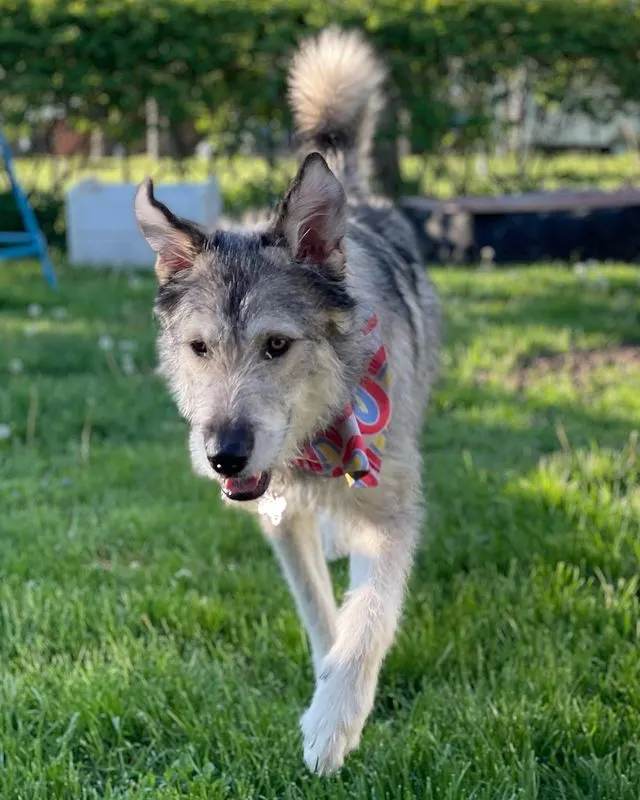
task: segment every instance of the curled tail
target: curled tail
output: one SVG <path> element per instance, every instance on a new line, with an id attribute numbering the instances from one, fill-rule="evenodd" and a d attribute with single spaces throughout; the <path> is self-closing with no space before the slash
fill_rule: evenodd
<path id="1" fill-rule="evenodd" d="M 342 182 L 347 194 L 366 194 L 369 190 L 369 181 L 371 173 L 371 148 L 377 116 L 383 105 L 382 88 L 385 72 L 370 45 L 356 31 L 348 32 L 332 27 L 301 44 L 292 61 L 288 77 L 289 97 L 299 137 L 305 154 L 314 150 L 321 152 Z"/>

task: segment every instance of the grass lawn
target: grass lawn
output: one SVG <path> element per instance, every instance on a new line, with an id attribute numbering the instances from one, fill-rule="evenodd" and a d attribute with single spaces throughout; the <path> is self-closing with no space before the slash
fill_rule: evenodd
<path id="1" fill-rule="evenodd" d="M 640 181 L 640 161 L 635 153 L 612 155 L 563 153 L 551 155 L 537 154 L 531 157 L 523 174 L 515 156 L 491 157 L 483 165 L 476 158 L 466 159 L 458 154 L 426 157 L 411 156 L 404 159 L 402 165 L 405 178 L 413 183 L 413 192 L 444 198 L 463 194 L 477 194 L 582 188 L 611 190 Z M 292 158 L 279 158 L 276 168 L 270 166 L 264 158 L 240 155 L 227 158 L 220 157 L 210 165 L 196 157 L 182 161 L 180 173 L 176 161 L 167 158 L 154 160 L 141 156 L 132 156 L 125 161 L 116 157 L 107 157 L 86 162 L 81 157 L 24 157 L 16 160 L 16 169 L 24 186 L 30 190 L 48 191 L 55 185 L 67 187 L 83 179 L 94 178 L 107 182 L 140 181 L 148 174 L 160 183 L 182 180 L 203 181 L 210 169 L 218 179 L 226 211 L 235 212 L 270 203 L 280 198 L 295 173 L 296 163 Z M 8 188 L 4 176 L 0 171 L 0 191 Z"/>
<path id="2" fill-rule="evenodd" d="M 33 800 L 61 798 L 422 798 L 502 800 L 518 798 L 637 800 L 640 793 L 639 551 L 640 547 L 640 355 L 640 271 L 624 265 L 578 272 L 563 266 L 495 272 L 438 271 L 434 274 L 448 311 L 444 374 L 424 430 L 425 472 L 430 509 L 400 635 L 383 671 L 376 707 L 357 752 L 337 779 L 314 779 L 303 767 L 296 721 L 313 692 L 308 648 L 279 569 L 249 516 L 222 510 L 215 487 L 190 475 L 185 430 L 154 372 L 151 277 L 62 269 L 60 291 L 51 294 L 33 264 L 5 264 L 0 276 L 0 797 Z"/>

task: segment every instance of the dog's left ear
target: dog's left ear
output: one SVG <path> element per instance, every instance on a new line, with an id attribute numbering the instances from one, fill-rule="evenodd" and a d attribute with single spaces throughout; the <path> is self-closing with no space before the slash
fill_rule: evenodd
<path id="1" fill-rule="evenodd" d="M 206 240 L 205 234 L 194 224 L 176 217 L 166 206 L 154 197 L 152 181 L 147 177 L 139 186 L 136 192 L 134 203 L 136 218 L 141 231 L 148 243 L 157 255 L 156 272 L 159 283 L 164 284 L 178 271 L 191 267 L 196 257 L 204 247 Z"/>
<path id="2" fill-rule="evenodd" d="M 343 240 L 346 233 L 346 197 L 342 186 L 319 153 L 311 153 L 305 159 L 282 204 L 276 226 L 276 232 L 284 238 L 294 258 L 298 260 L 312 262 L 332 273 L 334 277 L 343 277 L 345 270 Z"/>

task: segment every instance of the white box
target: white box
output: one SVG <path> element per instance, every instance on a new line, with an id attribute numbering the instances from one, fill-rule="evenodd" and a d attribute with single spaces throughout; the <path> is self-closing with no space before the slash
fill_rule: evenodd
<path id="1" fill-rule="evenodd" d="M 133 206 L 136 184 L 108 184 L 89 179 L 73 186 L 67 193 L 65 205 L 68 258 L 72 265 L 124 267 L 154 267 L 155 255 L 144 239 L 137 226 Z M 193 221 L 207 228 L 212 227 L 221 213 L 222 205 L 218 184 L 214 178 L 205 183 L 191 184 L 162 184 L 154 187 L 154 195 L 176 215 Z"/>

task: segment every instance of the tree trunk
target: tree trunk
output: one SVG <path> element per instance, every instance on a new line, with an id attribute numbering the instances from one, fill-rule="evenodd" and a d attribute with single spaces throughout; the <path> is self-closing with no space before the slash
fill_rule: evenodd
<path id="1" fill-rule="evenodd" d="M 160 116 L 158 104 L 155 98 L 149 97 L 146 102 L 145 110 L 146 116 L 146 153 L 149 158 L 156 160 L 160 158 Z"/>
<path id="2" fill-rule="evenodd" d="M 404 187 L 401 171 L 399 152 L 399 140 L 401 135 L 400 124 L 400 100 L 398 92 L 391 86 L 387 91 L 386 104 L 380 116 L 377 134 L 373 147 L 374 181 L 375 189 L 387 197 L 396 198 L 403 193 Z"/>

